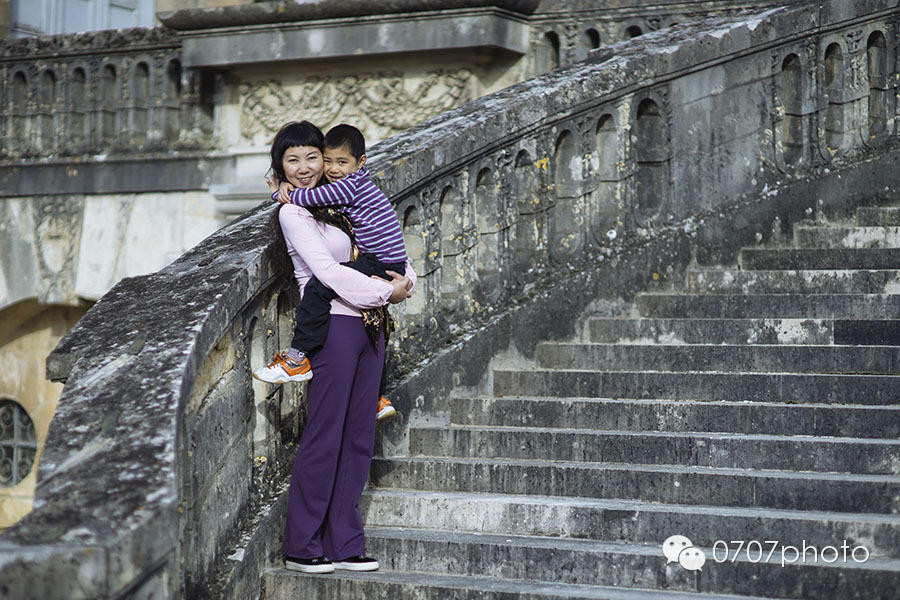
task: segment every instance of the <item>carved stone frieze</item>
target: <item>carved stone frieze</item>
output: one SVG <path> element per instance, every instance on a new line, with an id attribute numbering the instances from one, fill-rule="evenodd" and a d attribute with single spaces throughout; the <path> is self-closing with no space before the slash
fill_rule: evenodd
<path id="1" fill-rule="evenodd" d="M 849 60 L 850 66 L 847 80 L 851 90 L 855 92 L 868 85 L 867 64 L 866 57 L 860 54 L 851 56 Z"/>
<path id="2" fill-rule="evenodd" d="M 310 76 L 303 80 L 292 93 L 282 83 L 272 80 L 243 83 L 240 87 L 241 133 L 249 139 L 260 132 L 274 133 L 286 122 L 303 118 L 325 128 L 340 118 L 359 118 L 370 122 L 382 137 L 401 131 L 421 121 L 462 104 L 474 97 L 472 72 L 467 69 L 430 71 L 416 84 L 411 84 L 398 72 L 387 72 L 339 77 L 323 76 Z"/>
<path id="3" fill-rule="evenodd" d="M 567 63 L 575 61 L 575 55 L 579 32 L 579 25 L 575 22 L 569 22 L 564 25 L 564 40 L 565 38 L 564 48 L 561 49 L 563 62 Z"/>
<path id="4" fill-rule="evenodd" d="M 859 52 L 862 47 L 862 43 L 864 35 L 864 31 L 861 29 L 850 31 L 844 34 L 848 49 L 851 54 Z"/>

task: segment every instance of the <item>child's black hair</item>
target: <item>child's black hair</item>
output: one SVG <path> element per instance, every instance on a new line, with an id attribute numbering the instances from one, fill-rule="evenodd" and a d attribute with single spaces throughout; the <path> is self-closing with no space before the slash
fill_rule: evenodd
<path id="1" fill-rule="evenodd" d="M 365 139 L 361 131 L 357 128 L 351 125 L 345 124 L 340 124 L 333 127 L 325 134 L 324 145 L 327 148 L 339 148 L 346 147 L 354 158 L 358 161 L 366 152 L 365 143 Z"/>
<path id="2" fill-rule="evenodd" d="M 279 182 L 286 180 L 282 162 L 283 155 L 288 148 L 299 146 L 309 146 L 318 148 L 320 151 L 324 150 L 324 136 L 318 127 L 307 121 L 286 123 L 278 132 L 273 139 L 271 150 L 271 169 Z"/>

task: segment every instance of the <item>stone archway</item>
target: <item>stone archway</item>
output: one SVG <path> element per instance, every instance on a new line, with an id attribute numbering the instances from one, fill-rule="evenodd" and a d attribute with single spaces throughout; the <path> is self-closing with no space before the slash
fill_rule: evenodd
<path id="1" fill-rule="evenodd" d="M 88 307 L 76 307 L 42 304 L 31 298 L 0 310 L 0 462 L 10 460 L 8 477 L 4 477 L 5 468 L 0 464 L 0 530 L 14 523 L 30 512 L 36 480 L 37 464 L 63 385 L 46 380 L 45 369 L 46 357 L 64 335 L 86 311 Z"/>

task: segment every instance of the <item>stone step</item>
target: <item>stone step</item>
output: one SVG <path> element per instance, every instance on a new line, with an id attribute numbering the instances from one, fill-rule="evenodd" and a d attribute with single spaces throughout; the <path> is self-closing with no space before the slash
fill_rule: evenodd
<path id="1" fill-rule="evenodd" d="M 716 540 L 780 540 L 787 545 L 799 545 L 804 539 L 808 545 L 820 547 L 846 541 L 854 545 L 864 543 L 873 558 L 900 558 L 900 517 L 894 514 L 888 515 L 761 508 L 649 502 L 636 500 L 455 492 L 449 490 L 429 491 L 402 489 L 368 489 L 363 494 L 359 504 L 369 532 L 374 527 L 426 528 L 481 534 L 546 536 L 614 542 L 657 545 L 673 534 L 686 535 L 697 544 L 712 546 Z"/>
<path id="2" fill-rule="evenodd" d="M 728 551 L 728 540 L 713 547 L 688 539 L 704 552 L 703 578 L 676 563 L 667 563 L 662 542 L 650 545 L 532 536 L 450 532 L 430 529 L 394 528 L 371 528 L 367 531 L 366 548 L 368 553 L 378 558 L 382 569 L 398 572 L 410 571 L 516 580 L 554 581 L 558 583 L 695 592 L 775 596 L 787 598 L 830 598 L 835 592 L 863 588 L 875 597 L 894 592 L 900 580 L 900 561 L 872 558 L 865 546 L 847 544 L 846 548 L 838 550 L 840 562 L 844 559 L 858 568 L 841 570 L 821 560 L 817 548 L 807 545 L 807 564 L 801 564 L 787 542 L 763 545 L 763 557 L 758 559 L 759 548 L 754 543 L 749 553 L 735 545 Z M 799 566 L 786 571 L 781 562 L 783 551 L 785 564 L 795 559 Z M 825 556 L 831 558 L 830 549 Z"/>
<path id="3" fill-rule="evenodd" d="M 557 343 L 540 343 L 536 352 L 536 363 L 539 368 L 612 371 L 621 370 L 685 371 L 795 372 L 802 373 L 841 373 L 900 374 L 900 347 L 890 346 L 779 345 L 663 344 L 640 345 Z"/>
<path id="4" fill-rule="evenodd" d="M 577 428 L 614 429 L 621 431 L 720 432 L 783 435 L 840 436 L 889 439 L 900 437 L 900 406 L 889 407 L 824 404 L 766 403 L 746 403 L 727 401 L 682 401 L 651 399 L 572 398 L 568 399 L 524 397 L 504 398 L 454 398 L 450 402 L 450 422 L 458 425 Z"/>
<path id="5" fill-rule="evenodd" d="M 654 293 L 641 293 L 636 296 L 636 306 L 641 316 L 660 318 L 788 318 L 819 319 L 860 319 L 883 320 L 900 318 L 900 295 L 864 294 L 817 294 L 805 295 L 783 294 L 721 294 L 717 295 Z"/>
<path id="6" fill-rule="evenodd" d="M 793 232 L 795 245 L 800 248 L 900 248 L 900 226 L 856 226 L 816 226 L 794 225 Z"/>
<path id="7" fill-rule="evenodd" d="M 501 599 L 534 600 L 690 600 L 751 600 L 751 597 L 635 588 L 624 588 L 527 580 L 509 580 L 490 576 L 484 577 L 435 574 L 426 575 L 413 571 L 379 571 L 368 573 L 339 572 L 327 575 L 308 575 L 284 569 L 268 569 L 263 572 L 261 598 L 268 600 L 294 600 L 298 598 L 313 598 L 317 600 L 345 600 L 349 599 L 390 600 L 399 598 L 422 600 L 490 600 Z"/>
<path id="8" fill-rule="evenodd" d="M 685 292 L 703 294 L 834 294 L 857 293 L 900 294 L 900 269 L 862 270 L 745 270 L 724 268 L 720 269 L 692 269 L 687 272 Z"/>
<path id="9" fill-rule="evenodd" d="M 900 265 L 900 248 L 866 248 L 854 249 L 832 248 L 744 248 L 739 251 L 738 264 L 744 270 L 759 269 L 892 269 Z"/>
<path id="10" fill-rule="evenodd" d="M 373 458 L 370 480 L 376 487 L 472 492 L 630 499 L 668 503 L 703 503 L 724 506 L 746 506 L 827 511 L 888 513 L 900 511 L 900 477 L 892 475 L 835 474 L 769 470 L 763 471 L 727 468 L 691 467 L 613 463 L 593 463 L 514 459 L 420 457 Z"/>
<path id="11" fill-rule="evenodd" d="M 862 345 L 866 344 L 900 346 L 900 320 L 848 320 L 834 320 L 834 329 L 835 343 L 849 345 Z"/>
<path id="12" fill-rule="evenodd" d="M 878 227 L 893 226 L 900 226 L 900 207 L 860 207 L 856 209 L 856 221 L 859 226 L 874 226 Z"/>
<path id="13" fill-rule="evenodd" d="M 695 400 L 713 400 L 735 402 L 771 402 L 882 405 L 889 406 L 900 405 L 900 396 L 897 392 L 900 381 L 897 376 L 883 375 L 760 373 L 737 373 L 621 371 L 612 372 L 565 370 L 494 370 L 493 375 L 493 391 L 495 396 L 537 396 L 567 398 L 578 397 Z"/>
<path id="14" fill-rule="evenodd" d="M 412 456 L 472 457 L 555 460 L 573 462 L 626 463 L 754 469 L 790 470 L 868 474 L 900 474 L 900 441 L 887 439 L 863 439 L 840 437 L 755 435 L 749 434 L 682 432 L 623 432 L 612 430 L 568 429 L 529 427 L 434 426 L 410 428 L 409 451 Z"/>
<path id="15" fill-rule="evenodd" d="M 819 319 L 653 319 L 595 318 L 590 319 L 588 324 L 590 341 L 600 343 L 621 343 L 708 344 L 830 344 L 834 342 L 832 321 Z"/>

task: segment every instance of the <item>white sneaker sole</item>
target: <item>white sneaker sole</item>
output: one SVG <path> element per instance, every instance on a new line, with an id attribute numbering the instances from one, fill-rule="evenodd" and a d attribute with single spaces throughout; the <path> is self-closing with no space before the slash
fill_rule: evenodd
<path id="1" fill-rule="evenodd" d="M 256 372 L 252 373 L 253 378 L 265 382 L 275 384 L 280 384 L 290 382 L 301 382 L 310 380 L 313 375 L 311 370 L 309 372 L 292 376 L 285 375 L 281 376 L 266 374 L 260 374 Z"/>
<path id="2" fill-rule="evenodd" d="M 285 565 L 286 569 L 311 574 L 323 574 L 332 573 L 336 570 L 333 564 L 323 565 L 304 565 L 287 561 L 285 561 Z"/>
<path id="3" fill-rule="evenodd" d="M 379 411 L 376 415 L 376 421 L 384 420 L 396 416 L 396 410 L 392 407 L 387 407 Z"/>
<path id="4" fill-rule="evenodd" d="M 375 571 L 379 569 L 379 565 L 377 561 L 373 561 L 371 562 L 361 563 L 339 562 L 334 562 L 333 565 L 335 569 L 351 571 Z"/>

